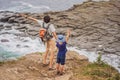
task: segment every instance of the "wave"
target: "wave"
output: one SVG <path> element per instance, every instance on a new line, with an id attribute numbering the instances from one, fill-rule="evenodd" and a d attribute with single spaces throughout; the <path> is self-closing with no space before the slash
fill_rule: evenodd
<path id="1" fill-rule="evenodd" d="M 8 8 L 4 9 L 4 10 L 5 11 L 9 11 L 20 12 L 33 12 L 31 13 L 39 12 L 43 12 L 50 11 L 51 10 L 49 6 L 42 5 L 38 6 L 32 5 L 32 4 L 21 1 L 14 1 L 10 3 L 12 4 L 12 6 Z M 2 11 L 3 11 L 2 9 L 0 11 Z"/>
<path id="2" fill-rule="evenodd" d="M 18 31 L 18 30 L 13 29 L 11 30 L 2 30 L 0 33 L 0 44 L 2 48 L 9 52 L 10 52 L 21 55 L 23 56 L 23 55 L 35 52 L 44 52 L 45 50 L 45 49 L 44 45 L 40 44 L 39 38 L 32 39 L 29 37 L 24 37 L 18 36 L 24 34 L 24 33 Z M 6 40 L 6 42 L 3 41 Z M 20 35 L 15 35 L 18 34 Z"/>
<path id="3" fill-rule="evenodd" d="M 37 13 L 41 13 L 49 11 L 57 11 L 66 10 L 71 7 L 75 4 L 79 4 L 77 3 L 81 4 L 86 1 L 89 1 L 87 0 L 68 0 L 70 1 L 64 0 L 59 1 L 55 0 L 52 1 L 48 0 L 43 1 L 45 0 L 37 0 L 26 2 L 28 1 L 25 2 L 24 0 L 22 1 L 15 0 L 13 1 L 9 1 L 9 4 L 5 4 L 6 6 L 7 7 L 3 6 L 4 7 L 6 8 L 0 10 L 1 11 L 6 11 L 21 12 L 26 12 Z M 108 0 L 91 0 L 94 1 L 110 1 Z M 35 4 L 32 3 L 35 1 Z M 10 6 L 7 6 L 8 5 L 10 4 Z M 3 0 L 2 2 L 4 2 Z M 6 2 L 8 2 L 7 0 Z"/>

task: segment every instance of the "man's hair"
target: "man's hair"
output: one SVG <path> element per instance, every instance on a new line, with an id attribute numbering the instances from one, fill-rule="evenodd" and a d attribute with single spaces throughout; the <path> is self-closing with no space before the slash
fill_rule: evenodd
<path id="1" fill-rule="evenodd" d="M 50 16 L 44 16 L 44 21 L 45 23 L 49 23 L 50 21 Z"/>

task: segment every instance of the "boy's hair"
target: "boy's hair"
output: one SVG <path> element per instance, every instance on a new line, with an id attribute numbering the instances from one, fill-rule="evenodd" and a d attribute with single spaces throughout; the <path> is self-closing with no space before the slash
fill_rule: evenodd
<path id="1" fill-rule="evenodd" d="M 45 23 L 49 23 L 50 21 L 50 16 L 46 15 L 48 16 L 44 16 L 44 21 Z"/>

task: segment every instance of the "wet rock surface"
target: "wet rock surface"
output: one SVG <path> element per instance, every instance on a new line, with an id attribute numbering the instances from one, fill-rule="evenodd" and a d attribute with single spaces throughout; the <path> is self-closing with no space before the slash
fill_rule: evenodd
<path id="1" fill-rule="evenodd" d="M 85 49 L 94 51 L 99 45 L 103 45 L 104 50 L 103 48 L 104 53 L 108 53 L 119 54 L 120 52 L 120 3 L 119 5 L 120 1 L 118 0 L 111 0 L 108 2 L 103 2 L 105 1 L 97 2 L 91 2 L 93 1 L 85 2 L 80 5 L 75 5 L 70 9 L 65 11 L 57 12 L 47 12 L 42 14 L 36 13 L 23 13 L 25 14 L 32 17 L 39 19 L 42 19 L 44 15 L 50 15 L 52 20 L 51 21 L 56 27 L 56 32 L 59 33 L 65 34 L 66 30 L 68 29 L 72 29 L 71 38 L 70 36 L 69 45 L 80 47 L 78 48 L 83 49 Z M 6 11 L 2 11 L 4 12 L 0 12 L 0 30 L 3 30 L 4 28 L 11 29 L 11 27 L 13 27 L 18 30 L 22 32 L 24 32 L 29 36 L 34 36 L 34 37 L 38 36 L 38 33 L 40 26 L 33 21 L 30 20 L 19 15 L 21 13 L 17 13 Z"/>

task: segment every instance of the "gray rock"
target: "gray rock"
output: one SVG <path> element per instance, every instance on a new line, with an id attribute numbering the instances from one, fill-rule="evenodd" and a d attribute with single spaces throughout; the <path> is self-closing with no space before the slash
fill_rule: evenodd
<path id="1" fill-rule="evenodd" d="M 28 48 L 30 46 L 26 45 L 24 47 Z"/>
<path id="2" fill-rule="evenodd" d="M 9 42 L 9 40 L 7 39 L 1 39 L 1 42 Z"/>
<path id="3" fill-rule="evenodd" d="M 106 53 L 110 53 L 114 54 L 116 52 L 115 49 L 106 48 L 105 47 L 103 51 Z"/>
<path id="4" fill-rule="evenodd" d="M 4 29 L 4 28 L 2 24 L 0 24 L 0 30 Z"/>
<path id="5" fill-rule="evenodd" d="M 17 43 L 16 47 L 20 47 L 22 45 L 18 44 Z"/>
<path id="6" fill-rule="evenodd" d="M 28 35 L 37 36 L 38 34 L 38 32 L 33 32 L 35 31 L 31 32 L 27 32 Z"/>
<path id="7" fill-rule="evenodd" d="M 14 23 L 15 21 L 14 22 L 15 18 L 16 17 L 11 17 L 10 19 L 9 17 L 8 23 Z"/>
<path id="8" fill-rule="evenodd" d="M 0 17 L 0 21 L 3 22 L 7 22 L 8 21 L 10 17 L 2 17 L 1 19 Z"/>
<path id="9" fill-rule="evenodd" d="M 24 29 L 28 29 L 23 25 L 19 25 L 21 26 L 15 26 L 13 27 L 17 30 Z"/>
<path id="10" fill-rule="evenodd" d="M 15 13 L 10 17 L 14 17 L 17 18 L 21 17 L 19 14 Z"/>
<path id="11" fill-rule="evenodd" d="M 26 23 L 26 19 L 16 18 L 18 19 L 13 20 L 17 23 L 25 24 Z"/>
<path id="12" fill-rule="evenodd" d="M 37 27 L 33 25 L 34 26 L 30 25 L 26 25 L 25 25 L 27 29 L 28 27 L 28 31 L 31 32 L 31 31 L 38 32 L 40 29 L 40 27 Z"/>
<path id="13" fill-rule="evenodd" d="M 5 23 L 3 26 L 6 28 L 12 29 L 10 28 L 12 28 L 12 24 Z"/>

